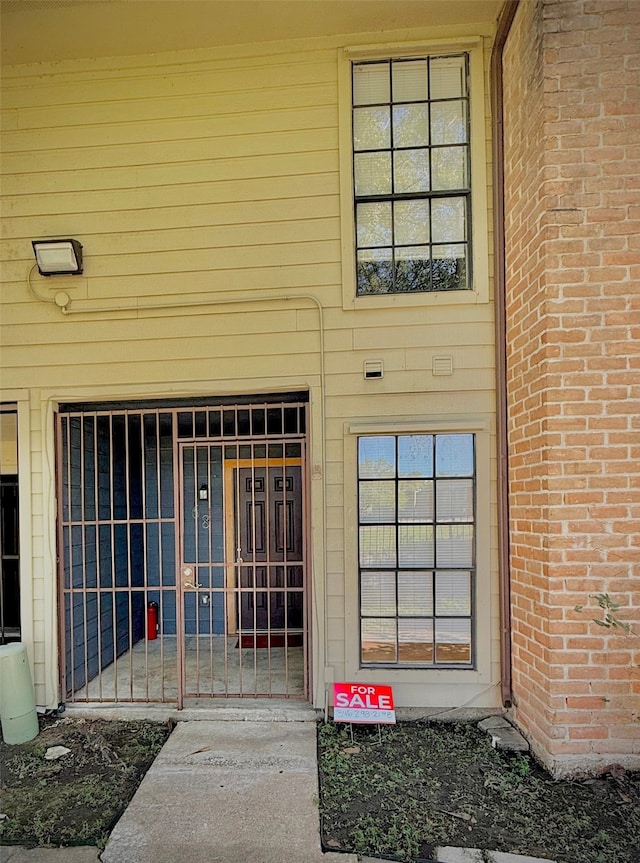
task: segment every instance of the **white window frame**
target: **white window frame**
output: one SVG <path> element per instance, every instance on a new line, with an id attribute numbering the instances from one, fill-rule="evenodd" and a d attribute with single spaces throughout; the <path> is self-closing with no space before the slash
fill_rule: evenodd
<path id="1" fill-rule="evenodd" d="M 344 472 L 345 494 L 344 523 L 345 549 L 345 672 L 349 680 L 377 683 L 422 684 L 427 680 L 439 684 L 466 684 L 487 685 L 492 679 L 492 662 L 495 666 L 498 644 L 492 623 L 496 613 L 494 595 L 497 591 L 492 574 L 491 560 L 492 510 L 492 419 L 486 415 L 474 416 L 419 417 L 395 421 L 384 418 L 346 423 L 344 429 Z M 368 435 L 449 434 L 470 433 L 475 434 L 476 528 L 476 579 L 473 610 L 474 666 L 447 667 L 439 666 L 409 667 L 405 665 L 362 665 L 360 655 L 360 613 L 358 539 L 358 438 Z"/>
<path id="2" fill-rule="evenodd" d="M 483 39 L 474 36 L 435 42 L 428 41 L 398 45 L 359 46 L 343 49 L 339 57 L 339 125 L 342 277 L 343 310 L 440 305 L 465 305 L 489 302 L 489 247 L 488 180 L 487 163 L 490 156 L 490 147 L 487 138 L 487 116 Z M 352 101 L 351 79 L 353 63 L 367 60 L 435 56 L 467 52 L 469 59 L 471 209 L 471 234 L 470 238 L 472 283 L 471 290 L 381 294 L 357 296 L 356 272 L 355 207 L 353 172 Z"/>

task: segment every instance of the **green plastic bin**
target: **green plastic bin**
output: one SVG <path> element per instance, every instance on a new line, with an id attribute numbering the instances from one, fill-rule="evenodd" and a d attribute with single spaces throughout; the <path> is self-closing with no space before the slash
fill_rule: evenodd
<path id="1" fill-rule="evenodd" d="M 32 679 L 25 645 L 21 643 L 0 645 L 0 719 L 4 741 L 8 744 L 20 744 L 33 739 L 38 735 L 39 729 Z"/>

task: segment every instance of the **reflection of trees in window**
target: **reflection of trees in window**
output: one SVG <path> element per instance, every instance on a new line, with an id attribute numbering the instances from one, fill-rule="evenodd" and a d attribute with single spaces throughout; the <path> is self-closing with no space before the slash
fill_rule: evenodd
<path id="1" fill-rule="evenodd" d="M 442 57 L 360 63 L 353 65 L 353 128 L 357 291 L 358 295 L 470 289 L 469 252 L 469 120 L 466 54 Z"/>

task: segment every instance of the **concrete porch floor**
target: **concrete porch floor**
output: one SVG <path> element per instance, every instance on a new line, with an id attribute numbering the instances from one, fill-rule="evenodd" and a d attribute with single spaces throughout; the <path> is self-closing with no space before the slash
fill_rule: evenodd
<path id="1" fill-rule="evenodd" d="M 302 647 L 238 647 L 238 637 L 210 636 L 187 636 L 185 646 L 185 698 L 246 697 L 304 698 L 304 659 Z M 68 702 L 79 704 L 83 702 L 100 703 L 129 702 L 176 703 L 178 698 L 178 674 L 177 639 L 173 636 L 162 636 L 154 640 L 141 640 L 85 685 L 77 690 Z"/>

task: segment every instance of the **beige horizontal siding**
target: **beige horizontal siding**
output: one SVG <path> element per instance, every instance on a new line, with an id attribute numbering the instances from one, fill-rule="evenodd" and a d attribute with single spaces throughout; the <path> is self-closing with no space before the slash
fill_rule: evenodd
<path id="1" fill-rule="evenodd" d="M 39 703 L 43 703 L 51 645 L 48 617 L 54 575 L 46 570 L 51 539 L 47 534 L 41 452 L 46 435 L 38 392 L 67 401 L 188 394 L 214 395 L 315 387 L 313 459 L 324 453 L 326 549 L 322 545 L 322 511 L 313 510 L 315 568 L 326 565 L 326 582 L 313 597 L 326 602 L 327 656 L 339 678 L 346 663 L 345 614 L 355 616 L 357 609 L 345 607 L 345 578 L 356 579 L 356 572 L 345 573 L 345 493 L 345 424 L 368 419 L 491 414 L 494 406 L 492 305 L 426 295 L 423 306 L 343 310 L 338 118 L 338 52 L 326 42 L 320 47 L 228 50 L 126 58 L 118 62 L 100 60 L 7 70 L 3 81 L 1 306 L 3 386 L 33 392 L 33 533 L 35 672 Z M 40 302 L 28 291 L 27 274 L 33 269 L 32 238 L 75 236 L 84 244 L 85 274 L 46 280 L 31 272 L 32 287 L 49 302 Z M 70 295 L 72 310 L 108 307 L 98 314 L 83 311 L 65 317 L 52 301 L 62 290 Z M 383 360 L 385 373 L 381 381 L 365 381 L 362 362 L 372 358 Z M 454 372 L 449 376 L 432 375 L 433 356 L 451 355 Z M 243 306 L 232 300 L 261 296 L 272 298 Z M 318 423 L 322 382 L 325 422 Z M 144 309 L 153 302 L 173 304 L 174 308 Z M 322 306 L 322 317 L 312 301 L 302 295 L 313 295 Z M 316 508 L 321 484 L 312 484 Z M 317 440 L 322 425 L 327 439 Z"/>
<path id="2" fill-rule="evenodd" d="M 41 109 L 54 106 L 131 101 L 141 97 L 138 91 L 143 89 L 147 100 L 185 99 L 190 96 L 215 95 L 225 96 L 253 89 L 291 89 L 296 86 L 332 81 L 335 76 L 335 51 L 331 49 L 260 54 L 257 45 L 246 60 L 236 45 L 234 58 L 220 59 L 224 49 L 208 53 L 208 59 L 200 61 L 194 60 L 197 52 L 153 57 L 120 57 L 116 64 L 108 60 L 101 61 L 102 68 L 87 61 L 72 62 L 40 67 L 9 67 L 3 71 L 5 96 L 3 103 L 5 109 Z"/>
<path id="3" fill-rule="evenodd" d="M 218 142 L 214 149 L 209 139 L 202 153 L 199 147 L 192 148 L 198 152 L 187 153 L 188 148 L 181 147 L 180 158 L 170 162 L 166 158 L 166 150 L 162 148 L 165 158 L 164 162 L 132 168 L 127 166 L 78 166 L 77 156 L 68 157 L 69 167 L 53 172 L 44 170 L 29 172 L 25 170 L 8 175 L 2 185 L 6 204 L 12 207 L 17 215 L 22 215 L 21 198 L 35 194 L 44 195 L 64 193 L 84 192 L 89 185 L 93 191 L 120 191 L 165 188 L 201 184 L 205 176 L 208 181 L 276 177 L 300 174 L 324 174 L 335 169 L 335 160 L 332 154 L 336 144 L 333 131 L 306 129 L 298 132 L 272 132 L 265 134 L 256 133 L 252 140 Z M 41 161 L 62 161 L 56 157 L 42 156 Z"/>

